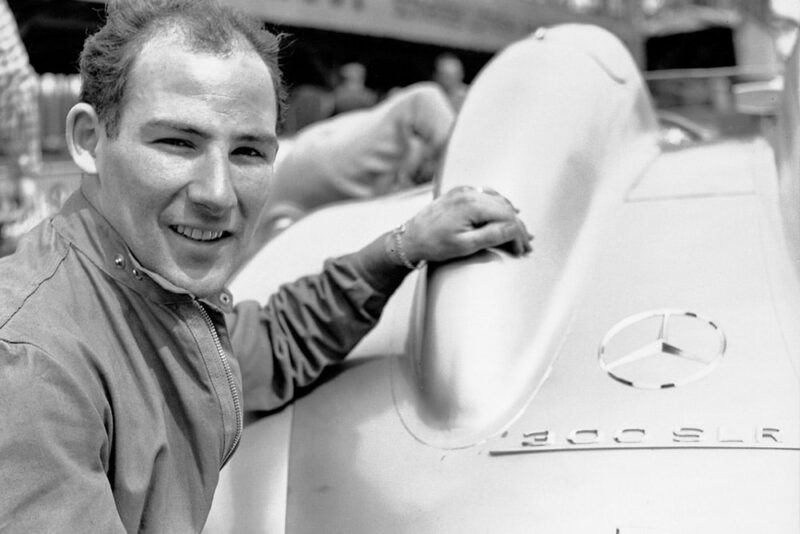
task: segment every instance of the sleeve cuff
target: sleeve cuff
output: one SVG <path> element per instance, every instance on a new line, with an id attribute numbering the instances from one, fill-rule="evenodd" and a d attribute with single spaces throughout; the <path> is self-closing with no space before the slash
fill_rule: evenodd
<path id="1" fill-rule="evenodd" d="M 391 234 L 387 232 L 357 252 L 341 257 L 340 261 L 351 263 L 354 269 L 374 290 L 387 296 L 393 293 L 411 271 L 406 267 L 398 263 L 388 254 L 386 241 L 391 239 Z"/>

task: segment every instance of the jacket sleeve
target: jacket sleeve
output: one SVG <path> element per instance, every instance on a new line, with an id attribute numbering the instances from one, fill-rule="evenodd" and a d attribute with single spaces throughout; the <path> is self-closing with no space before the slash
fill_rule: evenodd
<path id="1" fill-rule="evenodd" d="M 26 344 L 0 342 L 0 468 L 0 532 L 125 532 L 117 510 L 105 468 L 108 443 L 103 414 L 89 397 L 79 378 L 54 361 L 39 349 Z"/>
<path id="2" fill-rule="evenodd" d="M 409 271 L 391 262 L 383 249 L 383 240 L 380 238 L 357 253 L 326 261 L 320 274 L 303 277 L 295 282 L 281 286 L 263 307 L 251 301 L 238 304 L 228 322 L 233 350 L 241 370 L 246 411 L 274 410 L 292 399 L 297 388 L 310 385 L 328 364 L 341 360 L 375 325 L 388 299 Z"/>

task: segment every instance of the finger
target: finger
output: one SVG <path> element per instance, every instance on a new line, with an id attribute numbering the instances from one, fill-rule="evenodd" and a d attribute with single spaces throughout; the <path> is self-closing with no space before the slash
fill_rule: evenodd
<path id="1" fill-rule="evenodd" d="M 517 214 L 519 211 L 511 202 L 510 200 L 491 187 L 483 186 L 460 185 L 455 187 L 448 191 L 448 195 L 474 195 L 478 198 L 483 195 L 486 195 L 497 199 L 510 206 Z"/>
<path id="2" fill-rule="evenodd" d="M 529 253 L 533 251 L 532 240 L 533 242 L 534 236 L 529 233 L 523 221 L 519 220 L 520 228 L 520 240 L 522 244 L 523 250 L 523 254 Z"/>
<path id="3" fill-rule="evenodd" d="M 474 188 L 475 191 L 479 193 L 487 194 L 491 195 L 500 196 L 498 192 L 495 190 L 489 187 L 488 187 L 479 186 Z"/>
<path id="4" fill-rule="evenodd" d="M 476 226 L 481 226 L 488 223 L 505 221 L 508 222 L 517 220 L 517 216 L 513 207 L 501 196 L 491 196 L 484 194 L 475 198 L 467 207 L 467 215 L 471 222 Z"/>
<path id="5" fill-rule="evenodd" d="M 515 239 L 513 242 L 513 252 L 515 256 L 520 256 L 524 254 L 524 246 L 521 241 L 520 239 Z"/>
<path id="6" fill-rule="evenodd" d="M 527 239 L 523 239 L 522 242 L 523 251 L 522 255 L 526 255 L 532 252 L 532 247 L 530 243 Z"/>
<path id="7" fill-rule="evenodd" d="M 515 213 L 519 213 L 519 209 L 517 209 L 509 199 L 498 192 L 492 188 L 488 187 L 475 187 L 476 192 L 481 193 L 495 197 L 499 199 L 509 206 L 513 209 Z"/>
<path id="8" fill-rule="evenodd" d="M 475 252 L 484 248 L 497 247 L 508 243 L 517 254 L 517 250 L 514 244 L 521 237 L 519 226 L 516 221 L 504 221 L 502 222 L 492 222 L 478 228 L 462 233 L 458 237 L 464 248 L 464 254 L 470 254 Z"/>
<path id="9" fill-rule="evenodd" d="M 524 246 L 520 240 L 514 240 L 506 243 L 492 248 L 503 250 L 514 256 L 523 256 L 527 254 L 524 250 Z"/>
<path id="10" fill-rule="evenodd" d="M 521 237 L 514 240 L 513 245 L 514 254 L 518 256 L 524 256 L 528 254 L 533 251 L 533 247 L 531 245 L 529 240 Z"/>
<path id="11" fill-rule="evenodd" d="M 531 244 L 532 236 L 528 233 L 524 223 L 519 219 L 517 219 L 517 230 L 511 246 L 514 255 L 519 256 L 525 255 L 532 251 L 532 246 Z"/>
<path id="12" fill-rule="evenodd" d="M 524 255 L 532 250 L 530 243 L 531 237 L 523 221 L 510 211 L 508 204 L 498 195 L 497 199 L 491 199 L 488 203 L 484 200 L 481 204 L 475 206 L 473 216 L 473 228 L 482 228 L 486 231 L 483 235 L 486 239 L 492 241 L 490 244 L 478 243 L 487 246 L 498 246 L 502 245 L 515 255 Z M 475 238 L 476 233 L 469 237 Z M 497 226 L 503 223 L 507 226 Z M 502 233 L 492 233 L 498 231 Z"/>

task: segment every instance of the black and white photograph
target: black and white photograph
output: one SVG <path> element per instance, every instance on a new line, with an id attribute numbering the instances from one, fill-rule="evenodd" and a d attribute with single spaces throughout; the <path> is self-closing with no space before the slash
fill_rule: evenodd
<path id="1" fill-rule="evenodd" d="M 799 534 L 800 523 L 800 0 L 0 0 L 0 534 Z"/>

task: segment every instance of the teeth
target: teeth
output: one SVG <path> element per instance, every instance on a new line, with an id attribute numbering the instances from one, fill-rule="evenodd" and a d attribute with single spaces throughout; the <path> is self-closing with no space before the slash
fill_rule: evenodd
<path id="1" fill-rule="evenodd" d="M 199 241 L 208 241 L 215 240 L 221 237 L 224 232 L 220 231 L 200 230 L 202 229 L 188 227 L 184 225 L 177 225 L 172 228 L 180 234 L 191 239 Z"/>

